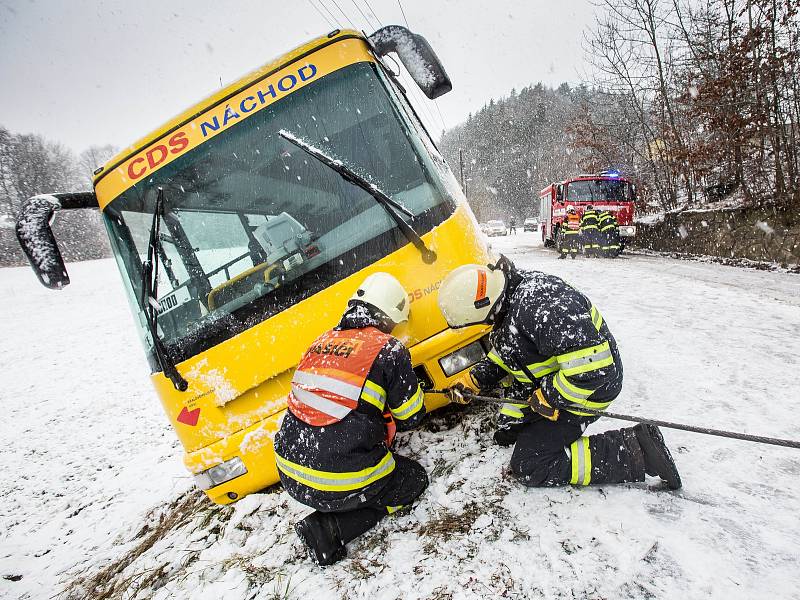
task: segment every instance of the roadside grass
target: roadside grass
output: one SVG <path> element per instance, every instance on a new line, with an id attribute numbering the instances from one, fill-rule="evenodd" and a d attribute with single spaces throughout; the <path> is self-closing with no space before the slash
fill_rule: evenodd
<path id="1" fill-rule="evenodd" d="M 95 571 L 79 575 L 70 582 L 60 595 L 64 600 L 81 600 L 87 598 L 98 600 L 106 600 L 135 597 L 139 591 L 147 588 L 158 589 L 169 579 L 173 567 L 166 563 L 155 567 L 127 573 L 128 568 L 144 555 L 160 540 L 166 537 L 172 532 L 187 526 L 197 519 L 199 527 L 207 527 L 215 520 L 225 521 L 233 511 L 231 507 L 210 504 L 204 493 L 197 490 L 192 490 L 181 495 L 165 506 L 156 507 L 148 514 L 142 527 L 133 538 L 131 548 L 122 555 L 105 566 Z M 196 559 L 200 552 L 189 552 L 182 562 L 182 568 L 188 568 Z"/>

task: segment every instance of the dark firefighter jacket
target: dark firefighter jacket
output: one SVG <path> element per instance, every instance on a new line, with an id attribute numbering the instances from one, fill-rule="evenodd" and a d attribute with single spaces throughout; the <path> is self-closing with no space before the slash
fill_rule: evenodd
<path id="1" fill-rule="evenodd" d="M 609 211 L 604 211 L 598 214 L 598 227 L 600 231 L 607 231 L 610 229 L 618 226 L 617 220 L 614 214 Z"/>
<path id="2" fill-rule="evenodd" d="M 535 271 L 517 271 L 512 268 L 504 307 L 490 337 L 492 348 L 487 357 L 471 369 L 472 377 L 482 390 L 494 389 L 509 373 L 515 380 L 509 391 L 512 398 L 527 399 L 540 386 L 549 405 L 583 416 L 590 416 L 573 405 L 580 405 L 598 410 L 604 410 L 621 391 L 623 375 L 622 364 L 615 340 L 602 316 L 586 297 L 558 277 Z M 523 405 L 509 403 L 502 406 L 500 425 L 513 421 L 526 421 L 533 417 L 531 410 Z"/>
<path id="3" fill-rule="evenodd" d="M 597 211 L 593 209 L 594 210 L 586 210 L 583 214 L 581 221 L 581 230 L 585 232 L 598 230 L 598 215 Z"/>
<path id="4" fill-rule="evenodd" d="M 600 233 L 601 248 L 604 252 L 606 256 L 615 256 L 619 253 L 620 247 L 619 224 L 614 214 L 608 211 L 604 211 L 599 214 L 598 225 Z"/>
<path id="5" fill-rule="evenodd" d="M 353 495 L 358 495 L 361 502 L 367 502 L 382 490 L 395 466 L 393 455 L 385 443 L 386 429 L 383 413 L 389 409 L 400 432 L 418 427 L 426 414 L 422 393 L 412 367 L 409 352 L 399 340 L 391 337 L 374 360 L 357 407 L 339 422 L 322 427 L 316 427 L 303 422 L 287 410 L 280 430 L 274 440 L 277 465 L 283 486 L 292 497 L 314 508 L 331 511 L 353 508 Z M 355 306 L 345 314 L 337 329 L 351 329 L 380 326 L 378 322 L 364 306 Z"/>

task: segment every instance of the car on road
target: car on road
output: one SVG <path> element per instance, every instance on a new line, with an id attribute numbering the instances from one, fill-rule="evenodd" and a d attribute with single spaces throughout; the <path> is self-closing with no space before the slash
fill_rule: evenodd
<path id="1" fill-rule="evenodd" d="M 505 236 L 508 234 L 508 230 L 504 222 L 500 220 L 491 220 L 487 222 L 487 230 L 486 234 L 491 237 L 494 236 Z"/>
<path id="2" fill-rule="evenodd" d="M 529 231 L 534 232 L 538 230 L 538 219 L 534 218 L 526 218 L 523 224 L 523 231 Z"/>

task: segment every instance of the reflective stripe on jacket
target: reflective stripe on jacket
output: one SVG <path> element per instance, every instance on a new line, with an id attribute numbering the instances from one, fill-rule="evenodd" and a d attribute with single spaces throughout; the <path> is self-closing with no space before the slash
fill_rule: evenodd
<path id="1" fill-rule="evenodd" d="M 585 211 L 581 220 L 581 231 L 598 230 L 598 214 L 594 209 Z"/>
<path id="2" fill-rule="evenodd" d="M 576 235 L 580 233 L 580 217 L 576 214 L 568 214 L 565 221 L 563 222 L 565 226 L 562 228 L 563 232 L 567 235 Z"/>
<path id="3" fill-rule="evenodd" d="M 615 341 L 602 316 L 586 297 L 557 277 L 535 272 L 514 273 L 520 280 L 510 288 L 508 312 L 491 334 L 493 346 L 486 358 L 472 369 L 473 377 L 482 389 L 491 389 L 506 373 L 511 374 L 520 385 L 526 387 L 526 400 L 538 386 L 549 404 L 581 416 L 590 415 L 574 405 L 600 410 L 605 409 L 620 392 L 622 383 L 622 365 Z M 501 415 L 519 418 L 524 408 L 512 400 L 501 409 Z"/>
<path id="4" fill-rule="evenodd" d="M 338 492 L 346 492 L 361 489 L 373 483 L 391 473 L 395 467 L 395 462 L 392 454 L 388 450 L 381 461 L 375 465 L 355 472 L 333 472 L 314 469 L 298 464 L 276 455 L 276 463 L 279 470 L 283 475 L 287 476 L 308 487 L 323 491 Z"/>
<path id="5" fill-rule="evenodd" d="M 610 231 L 619 226 L 616 218 L 610 211 L 605 211 L 600 214 L 598 222 L 598 226 L 601 232 L 605 232 Z"/>
<path id="6" fill-rule="evenodd" d="M 288 408 L 299 419 L 311 425 L 324 426 L 340 421 L 357 407 L 367 380 L 367 376 L 377 355 L 391 337 L 372 327 L 361 329 L 328 331 L 317 339 L 309 348 L 299 363 L 291 383 L 291 389 L 288 399 Z M 378 387 L 368 388 L 367 396 L 378 401 L 380 392 Z"/>
<path id="7" fill-rule="evenodd" d="M 387 443 L 387 432 L 390 418 L 397 431 L 406 431 L 419 426 L 425 415 L 424 396 L 414 372 L 409 352 L 399 340 L 374 329 L 376 321 L 365 312 L 354 309 L 343 318 L 333 338 L 324 336 L 324 340 L 361 339 L 361 335 L 386 340 L 373 359 L 367 373 L 358 368 L 359 379 L 364 377 L 355 408 L 349 409 L 356 392 L 357 381 L 332 377 L 329 367 L 346 363 L 342 358 L 334 360 L 337 350 L 340 355 L 347 353 L 347 347 L 329 346 L 325 355 L 328 359 L 317 364 L 311 380 L 302 375 L 295 377 L 295 387 L 305 392 L 310 385 L 317 386 L 315 394 L 330 400 L 328 393 L 344 397 L 347 401 L 345 417 L 324 426 L 313 425 L 297 417 L 292 409 L 287 411 L 274 441 L 276 463 L 283 486 L 294 499 L 319 510 L 352 510 L 354 503 L 365 502 L 381 492 L 394 470 L 394 459 Z M 366 350 L 370 345 L 365 343 L 360 350 Z M 322 387 L 326 394 L 318 394 Z"/>

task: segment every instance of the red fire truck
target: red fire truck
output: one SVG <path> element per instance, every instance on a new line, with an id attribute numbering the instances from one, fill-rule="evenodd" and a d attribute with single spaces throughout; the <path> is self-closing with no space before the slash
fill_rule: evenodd
<path id="1" fill-rule="evenodd" d="M 567 207 L 572 205 L 581 216 L 588 205 L 593 205 L 598 212 L 607 210 L 615 214 L 618 222 L 622 249 L 627 241 L 635 236 L 636 228 L 633 224 L 636 195 L 636 187 L 631 181 L 613 169 L 596 174 L 581 175 L 577 177 L 549 185 L 540 192 L 540 217 L 542 238 L 545 246 L 558 246 L 560 242 L 559 228 L 566 217 Z"/>

